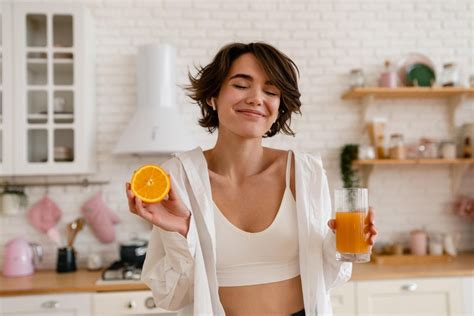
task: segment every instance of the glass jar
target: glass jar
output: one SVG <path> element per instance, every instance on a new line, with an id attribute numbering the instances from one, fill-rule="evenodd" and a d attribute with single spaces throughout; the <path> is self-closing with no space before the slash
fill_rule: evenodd
<path id="1" fill-rule="evenodd" d="M 351 88 L 362 87 L 365 85 L 365 77 L 362 69 L 352 69 L 350 73 L 350 86 Z"/>
<path id="2" fill-rule="evenodd" d="M 389 153 L 390 160 L 391 159 L 405 159 L 406 157 L 404 142 L 402 134 L 392 134 L 390 138 Z"/>
<path id="3" fill-rule="evenodd" d="M 456 145 L 454 142 L 450 141 L 442 141 L 440 145 L 441 158 L 446 159 L 455 159 L 456 157 Z"/>
<path id="4" fill-rule="evenodd" d="M 443 65 L 443 69 L 441 77 L 441 82 L 442 86 L 446 87 L 451 86 L 459 86 L 460 81 L 459 83 L 460 78 L 459 71 L 457 67 L 454 63 L 447 63 Z"/>

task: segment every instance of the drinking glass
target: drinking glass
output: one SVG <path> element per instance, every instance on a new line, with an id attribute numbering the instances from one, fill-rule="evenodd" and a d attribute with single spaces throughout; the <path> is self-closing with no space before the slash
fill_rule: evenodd
<path id="1" fill-rule="evenodd" d="M 370 262 L 371 247 L 369 245 L 364 232 L 365 219 L 368 212 L 368 189 L 364 188 L 344 188 L 335 190 L 336 233 L 336 260 L 357 263 Z"/>

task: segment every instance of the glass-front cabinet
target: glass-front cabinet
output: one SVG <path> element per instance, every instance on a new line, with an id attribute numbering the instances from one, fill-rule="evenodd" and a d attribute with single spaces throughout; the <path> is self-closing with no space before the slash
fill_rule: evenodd
<path id="1" fill-rule="evenodd" d="M 11 104 L 12 104 L 12 96 L 13 92 L 12 87 L 13 76 L 12 69 L 12 33 L 13 26 L 12 17 L 12 6 L 3 2 L 0 6 L 0 174 L 3 174 L 12 170 L 13 149 L 12 140 L 13 116 Z"/>
<path id="2" fill-rule="evenodd" d="M 63 5 L 53 4 L 21 3 L 12 5 L 14 36 L 13 41 L 14 61 L 13 92 L 14 102 L 8 106 L 13 110 L 13 131 L 11 135 L 14 162 L 9 170 L 2 170 L 3 175 L 33 175 L 78 174 L 93 172 L 94 140 L 94 58 L 93 52 L 94 42 L 91 17 L 83 6 L 71 4 Z"/>

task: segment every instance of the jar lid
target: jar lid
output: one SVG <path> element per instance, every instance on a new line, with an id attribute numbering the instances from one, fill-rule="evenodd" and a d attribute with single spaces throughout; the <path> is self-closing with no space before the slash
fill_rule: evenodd
<path id="1" fill-rule="evenodd" d="M 454 146 L 455 142 L 451 140 L 443 140 L 445 141 L 441 141 L 440 144 L 453 144 Z"/>

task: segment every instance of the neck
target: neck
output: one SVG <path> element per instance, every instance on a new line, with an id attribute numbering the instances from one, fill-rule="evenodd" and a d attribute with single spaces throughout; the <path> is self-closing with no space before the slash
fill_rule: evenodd
<path id="1" fill-rule="evenodd" d="M 230 179 L 230 180 L 239 182 L 245 178 L 256 174 L 262 171 L 264 167 L 264 149 L 261 138 L 245 138 L 225 131 L 221 128 L 218 134 L 218 138 L 215 147 L 209 151 L 207 155 L 208 167 L 213 172 Z"/>

